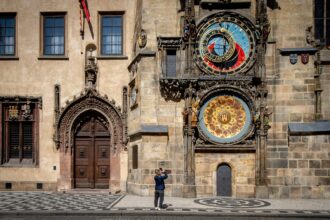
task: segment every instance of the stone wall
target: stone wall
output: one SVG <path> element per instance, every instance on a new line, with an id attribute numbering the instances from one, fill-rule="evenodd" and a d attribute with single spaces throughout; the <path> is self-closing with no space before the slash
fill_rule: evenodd
<path id="1" fill-rule="evenodd" d="M 223 163 L 227 164 L 231 167 L 232 173 L 232 197 L 255 197 L 255 154 L 253 153 L 195 153 L 195 164 L 196 168 L 195 173 L 196 178 L 195 179 L 196 183 L 197 197 L 208 196 L 216 196 L 217 194 L 216 174 L 218 166 Z"/>
<path id="2" fill-rule="evenodd" d="M 268 174 L 270 187 L 270 198 L 330 198 L 330 135 L 321 135 L 319 136 L 289 136 L 289 145 L 288 149 L 283 149 L 282 151 L 276 150 L 272 152 L 268 151 L 275 163 L 269 164 Z M 284 154 L 286 159 L 282 159 Z"/>
<path id="3" fill-rule="evenodd" d="M 280 54 L 279 50 L 283 48 L 294 48 L 313 47 L 307 44 L 305 29 L 309 26 L 313 26 L 313 1 L 284 1 L 279 0 L 278 3 L 281 9 L 269 10 L 269 15 L 272 26 L 266 57 L 268 92 L 268 105 L 272 114 L 270 123 L 272 127 L 269 131 L 266 161 L 268 179 L 269 193 L 270 198 L 329 198 L 329 185 L 330 187 L 328 168 L 329 170 L 329 136 L 288 136 L 288 123 L 293 122 L 311 122 L 315 120 L 315 78 L 314 80 L 315 69 L 314 62 L 317 58 L 313 55 L 309 55 L 309 62 L 303 65 L 299 55 L 297 64 L 291 64 L 288 55 Z M 321 86 L 324 90 L 322 94 L 322 106 L 324 118 L 329 119 L 327 113 L 329 90 L 327 83 L 328 78 L 327 67 L 322 70 L 326 73 L 321 76 Z"/>
<path id="4" fill-rule="evenodd" d="M 329 120 L 330 120 L 330 72 L 330 50 L 324 49 L 324 50 L 320 52 L 321 67 L 321 71 L 320 82 L 322 91 L 321 96 L 322 119 Z"/>
<path id="5" fill-rule="evenodd" d="M 137 15 L 137 19 L 141 17 L 141 22 L 136 25 L 146 31 L 147 35 L 147 44 L 145 48 L 137 49 L 137 54 L 141 54 L 147 52 L 155 52 L 155 56 L 148 57 L 141 55 L 141 59 L 137 60 L 137 73 L 131 80 L 135 79 L 135 84 L 139 90 L 137 106 L 129 111 L 129 121 L 132 122 L 129 126 L 129 135 L 140 131 L 142 125 L 150 125 L 154 126 L 165 125 L 168 127 L 168 134 L 142 134 L 138 137 L 132 137 L 129 147 L 129 154 L 132 150 L 132 146 L 138 145 L 138 169 L 132 169 L 132 160 L 130 154 L 129 163 L 128 191 L 135 194 L 152 196 L 154 192 L 154 172 L 156 168 L 162 168 L 171 170 L 169 177 L 166 181 L 166 194 L 170 196 L 182 196 L 183 170 L 183 145 L 182 118 L 183 102 L 175 102 L 166 100 L 161 96 L 159 84 L 159 79 L 161 75 L 161 51 L 158 51 L 157 40 L 157 36 L 178 36 L 180 20 L 177 12 L 179 8 L 179 1 L 173 0 L 168 1 L 154 0 L 142 0 L 143 9 L 138 11 L 143 15 Z"/>
<path id="6" fill-rule="evenodd" d="M 56 183 L 59 176 L 60 165 L 59 158 L 59 152 L 56 148 L 53 140 L 55 116 L 54 109 L 54 84 L 60 84 L 61 90 L 60 107 L 64 107 L 66 102 L 78 96 L 84 88 L 85 80 L 84 66 L 85 62 L 85 47 L 93 42 L 99 49 L 99 32 L 98 11 L 119 11 L 124 12 L 124 31 L 123 35 L 124 41 L 124 58 L 116 59 L 98 60 L 97 90 L 103 95 L 115 100 L 118 106 L 122 105 L 122 96 L 123 86 L 128 86 L 128 74 L 127 65 L 131 58 L 133 29 L 135 8 L 135 1 L 128 0 L 118 1 L 104 1 L 88 0 L 94 37 L 92 37 L 87 23 L 85 23 L 85 36 L 83 40 L 80 35 L 79 1 L 55 0 L 44 1 L 36 0 L 25 1 L 17 0 L 5 0 L 0 2 L 0 12 L 16 12 L 17 36 L 17 54 L 18 60 L 0 60 L 1 69 L 6 71 L 0 71 L 0 96 L 41 96 L 43 104 L 40 113 L 39 167 L 0 167 L 0 182 L 13 182 L 13 189 L 21 190 L 34 187 L 30 187 L 30 181 L 33 185 L 37 182 L 52 183 L 52 189 L 56 188 Z M 46 60 L 40 59 L 40 44 L 41 12 L 66 12 L 67 19 L 66 38 L 67 59 L 59 60 Z M 18 180 L 22 180 L 22 184 L 27 184 L 27 188 L 22 187 L 16 188 Z M 122 171 L 121 181 L 126 182 L 127 176 Z M 122 170 L 127 170 L 127 161 L 122 163 Z M 126 184 L 121 184 L 124 192 Z M 55 165 L 57 170 L 52 170 Z"/>

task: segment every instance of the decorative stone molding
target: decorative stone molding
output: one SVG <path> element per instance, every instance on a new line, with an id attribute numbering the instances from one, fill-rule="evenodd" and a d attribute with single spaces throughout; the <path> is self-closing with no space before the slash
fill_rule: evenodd
<path id="1" fill-rule="evenodd" d="M 0 103 L 9 104 L 25 103 L 30 102 L 28 103 L 33 103 L 37 104 L 38 108 L 41 109 L 42 109 L 42 97 L 24 96 L 0 96 Z"/>
<path id="2" fill-rule="evenodd" d="M 122 128 L 124 129 L 123 140 L 124 145 L 126 146 L 127 144 L 129 140 L 128 137 L 128 125 L 127 121 L 128 115 L 128 105 L 127 101 L 128 95 L 128 89 L 125 85 L 125 87 L 123 87 L 123 107 L 122 118 L 124 127 Z M 126 147 L 125 146 L 125 151 L 126 149 Z"/>
<path id="3" fill-rule="evenodd" d="M 199 96 L 203 96 L 203 93 L 208 92 L 210 88 L 216 85 L 228 85 L 235 86 L 242 89 L 250 95 L 256 95 L 257 91 L 255 87 L 256 82 L 252 76 L 242 76 L 238 77 L 234 76 L 199 76 L 201 77 L 177 78 L 161 78 L 160 81 L 161 95 L 167 100 L 179 101 L 179 100 L 184 98 L 185 89 L 189 87 L 189 84 L 198 91 Z"/>
<path id="4" fill-rule="evenodd" d="M 96 90 L 88 89 L 81 93 L 79 97 L 74 97 L 73 101 L 67 101 L 67 106 L 61 109 L 59 118 L 56 121 L 55 126 L 55 130 L 57 130 L 57 135 L 55 132 L 54 139 L 57 149 L 61 148 L 66 149 L 73 146 L 72 133 L 72 125 L 75 119 L 81 114 L 89 110 L 94 110 L 99 112 L 105 116 L 109 121 L 109 129 L 111 134 L 113 134 L 113 138 L 114 146 L 116 146 L 120 149 L 127 142 L 124 139 L 123 120 L 123 116 L 120 107 L 115 106 L 115 101 L 113 100 L 109 101 L 107 96 L 102 97 Z"/>
<path id="5" fill-rule="evenodd" d="M 202 1 L 200 4 L 201 8 L 211 10 L 217 10 L 222 9 L 220 10 L 231 9 L 249 9 L 251 6 L 251 1 L 232 2 L 229 0 L 224 0 L 216 2 L 212 1 Z"/>
<path id="6" fill-rule="evenodd" d="M 183 42 L 181 37 L 157 37 L 158 47 L 158 49 L 171 48 L 180 48 L 182 46 Z"/>

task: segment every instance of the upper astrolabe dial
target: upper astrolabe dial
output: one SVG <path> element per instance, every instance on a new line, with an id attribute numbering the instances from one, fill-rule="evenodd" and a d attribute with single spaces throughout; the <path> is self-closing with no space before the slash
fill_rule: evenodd
<path id="1" fill-rule="evenodd" d="M 253 65 L 256 47 L 255 46 L 255 38 L 251 27 L 254 27 L 249 20 L 227 15 L 220 16 L 212 18 L 200 26 L 198 30 L 197 41 L 198 46 L 196 50 L 196 60 L 199 67 L 207 74 L 231 74 L 239 72 L 242 73 L 249 69 Z"/>

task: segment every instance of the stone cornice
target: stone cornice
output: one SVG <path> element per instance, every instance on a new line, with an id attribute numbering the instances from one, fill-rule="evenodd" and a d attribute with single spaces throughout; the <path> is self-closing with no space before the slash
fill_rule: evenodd
<path id="1" fill-rule="evenodd" d="M 316 48 L 304 47 L 302 48 L 279 48 L 278 50 L 280 51 L 281 55 L 299 54 L 314 54 L 319 50 Z"/>
<path id="2" fill-rule="evenodd" d="M 166 125 L 154 125 L 142 124 L 138 130 L 129 134 L 129 138 L 136 137 L 144 135 L 152 135 L 167 136 L 168 134 L 168 126 Z"/>
<path id="3" fill-rule="evenodd" d="M 146 50 L 142 50 L 136 55 L 128 66 L 128 69 L 131 73 L 131 69 L 134 63 L 141 59 L 143 57 L 152 57 L 156 56 L 156 52 L 154 51 L 148 50 L 144 49 Z"/>
<path id="4" fill-rule="evenodd" d="M 330 133 L 330 121 L 314 121 L 316 122 L 302 123 L 289 123 L 288 125 L 288 129 L 289 135 L 322 135 L 324 134 L 329 135 Z"/>

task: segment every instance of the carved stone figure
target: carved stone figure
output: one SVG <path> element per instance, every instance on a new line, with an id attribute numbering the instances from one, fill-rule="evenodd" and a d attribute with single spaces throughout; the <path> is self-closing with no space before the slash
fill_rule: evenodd
<path id="1" fill-rule="evenodd" d="M 196 127 L 198 122 L 198 118 L 197 116 L 199 107 L 199 103 L 200 102 L 196 101 L 192 103 L 192 116 L 191 123 L 192 127 Z"/>
<path id="2" fill-rule="evenodd" d="M 138 39 L 138 44 L 140 48 L 144 48 L 146 46 L 147 42 L 147 32 L 146 34 L 145 30 L 141 29 Z"/>
<path id="3" fill-rule="evenodd" d="M 98 70 L 97 64 L 97 60 L 95 56 L 93 56 L 93 50 L 91 49 L 89 49 L 87 57 L 87 60 L 85 68 L 85 76 L 86 88 L 91 89 L 96 89 L 97 74 Z"/>

